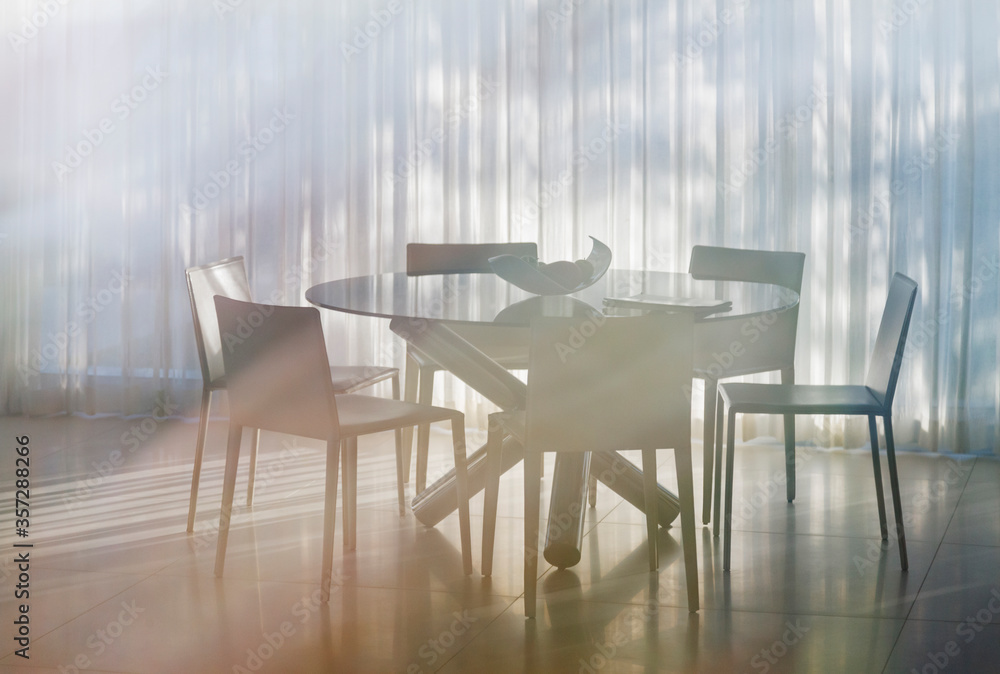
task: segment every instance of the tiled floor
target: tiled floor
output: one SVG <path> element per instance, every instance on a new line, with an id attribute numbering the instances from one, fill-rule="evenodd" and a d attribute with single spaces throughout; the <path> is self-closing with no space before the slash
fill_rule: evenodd
<path id="1" fill-rule="evenodd" d="M 799 449 L 798 496 L 794 506 L 784 502 L 782 449 L 768 442 L 743 446 L 738 455 L 732 572 L 721 569 L 721 542 L 699 523 L 698 550 L 702 610 L 688 614 L 678 527 L 661 530 L 660 573 L 648 573 L 643 516 L 602 485 L 597 507 L 588 510 L 582 562 L 562 572 L 540 563 L 538 619 L 527 622 L 523 616 L 521 471 L 515 467 L 503 480 L 493 577 L 480 576 L 481 494 L 472 501 L 475 575 L 463 576 L 456 514 L 430 529 L 396 512 L 391 434 L 362 440 L 359 467 L 357 552 L 343 554 L 339 527 L 334 559 L 337 580 L 329 606 L 318 603 L 324 457 L 316 442 L 264 434 L 255 506 L 235 513 L 224 579 L 216 580 L 213 568 L 223 465 L 224 421 L 211 425 L 196 533 L 184 533 L 195 429 L 193 422 L 58 417 L 49 419 L 0 418 L 5 445 L 28 434 L 31 448 L 30 538 L 20 540 L 5 531 L 0 566 L 3 582 L 0 672 L 745 672 L 1000 672 L 1000 460 L 904 454 L 899 459 L 910 561 L 909 573 L 901 573 L 896 542 L 880 543 L 869 452 Z M 30 661 L 14 656 L 15 583 L 14 542 L 30 543 Z M 14 453 L 3 450 L 3 526 L 13 528 Z M 448 433 L 434 436 L 431 478 L 450 466 Z M 660 481 L 673 484 L 671 452 L 660 456 Z M 236 493 L 246 484 L 244 464 Z"/>

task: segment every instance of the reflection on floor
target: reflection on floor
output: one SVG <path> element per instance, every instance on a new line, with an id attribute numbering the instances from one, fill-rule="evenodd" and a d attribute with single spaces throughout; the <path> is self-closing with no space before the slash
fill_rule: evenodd
<path id="1" fill-rule="evenodd" d="M 582 562 L 562 572 L 540 563 L 538 619 L 525 621 L 522 600 L 522 491 L 520 467 L 504 476 L 493 578 L 479 575 L 482 495 L 472 501 L 475 576 L 463 576 L 456 514 L 430 529 L 397 514 L 391 434 L 362 440 L 359 467 L 357 551 L 343 554 L 338 520 L 335 562 L 337 584 L 328 607 L 318 602 L 324 457 L 314 441 L 264 434 L 255 505 L 235 512 L 224 579 L 213 577 L 226 423 L 212 422 L 195 534 L 184 534 L 195 424 L 186 421 L 56 418 L 48 419 L 0 418 L 4 440 L 2 521 L 13 528 L 14 436 L 30 436 L 31 460 L 30 537 L 5 536 L 0 573 L 4 580 L 1 672 L 782 672 L 993 672 L 1000 662 L 1000 466 L 996 459 L 905 454 L 899 460 L 910 561 L 909 573 L 901 573 L 895 543 L 881 544 L 869 454 L 864 450 L 799 450 L 798 497 L 793 506 L 784 501 L 782 448 L 765 443 L 742 446 L 738 455 L 732 573 L 721 570 L 721 543 L 703 526 L 698 535 L 702 611 L 687 614 L 678 529 L 661 530 L 661 570 L 648 573 L 642 515 L 602 485 L 596 508 L 588 510 Z M 30 543 L 30 661 L 16 656 L 12 621 L 16 615 L 14 542 Z M 434 435 L 430 478 L 450 466 L 448 435 Z M 673 460 L 662 451 L 660 481 L 671 487 Z M 238 500 L 246 480 L 245 455 L 237 488 Z"/>

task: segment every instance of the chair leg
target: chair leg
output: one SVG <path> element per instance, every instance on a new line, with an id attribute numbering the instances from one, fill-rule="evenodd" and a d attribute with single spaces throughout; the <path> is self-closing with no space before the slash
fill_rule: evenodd
<path id="1" fill-rule="evenodd" d="M 193 470 L 187 527 L 186 531 L 189 533 L 193 532 L 197 505 L 197 501 L 204 451 L 207 435 L 207 427 L 212 395 L 212 391 L 206 387 L 203 387 L 200 409 L 200 415 Z"/>
<path id="2" fill-rule="evenodd" d="M 348 481 L 349 474 L 348 457 L 349 452 L 346 439 L 341 439 L 339 448 L 341 491 L 342 508 L 343 542 L 343 548 L 345 552 L 348 550 L 348 543 L 350 527 L 349 522 L 350 509 L 349 498 L 349 491 L 350 489 Z"/>
<path id="3" fill-rule="evenodd" d="M 249 472 L 247 490 L 247 507 L 253 506 L 253 500 L 255 485 L 255 476 L 257 463 L 260 435 L 261 431 L 258 427 L 252 430 L 250 453 Z"/>
<path id="4" fill-rule="evenodd" d="M 230 423 L 227 445 L 227 452 L 223 485 L 222 508 L 221 508 L 216 557 L 214 573 L 216 577 L 221 577 L 223 572 L 235 491 L 235 486 L 242 432 L 242 426 Z"/>
<path id="5" fill-rule="evenodd" d="M 591 473 L 588 480 L 589 484 L 588 489 L 588 501 L 590 507 L 596 507 L 597 495 L 597 477 Z"/>
<path id="6" fill-rule="evenodd" d="M 340 459 L 339 455 L 342 443 L 336 440 L 328 440 L 325 475 L 325 487 L 323 533 L 323 546 L 321 576 L 321 601 L 325 603 L 329 601 L 333 572 L 333 547 L 334 541 L 338 470 Z"/>
<path id="7" fill-rule="evenodd" d="M 888 536 L 886 516 L 884 501 L 884 493 L 882 481 L 880 462 L 878 438 L 875 415 L 868 415 L 874 476 L 880 525 L 881 535 L 882 540 L 888 540 Z"/>
<path id="8" fill-rule="evenodd" d="M 524 523 L 525 543 L 524 574 L 524 597 L 526 618 L 534 618 L 536 614 L 537 565 L 539 550 L 539 528 L 542 454 L 525 447 L 524 465 L 525 517 Z"/>
<path id="9" fill-rule="evenodd" d="M 452 418 L 451 424 L 452 428 L 456 481 L 456 491 L 460 524 L 460 534 L 464 574 L 471 575 L 473 571 L 472 564 L 468 480 L 465 437 L 464 414 Z"/>
<path id="10" fill-rule="evenodd" d="M 396 428 L 394 432 L 397 487 L 397 495 L 399 514 L 401 517 L 405 515 L 405 494 L 404 489 L 405 475 L 402 428 Z M 391 378 L 392 388 L 392 395 L 394 400 L 400 400 L 400 387 L 398 373 Z"/>
<path id="11" fill-rule="evenodd" d="M 403 454 L 403 429 L 397 427 L 394 432 L 397 476 L 397 494 L 399 511 L 400 517 L 405 516 L 405 501 L 404 484 L 406 480 L 405 475 L 408 474 L 408 465 L 404 467 Z M 399 377 L 397 372 L 392 378 L 392 394 L 394 400 L 400 400 L 400 390 Z M 412 427 L 406 427 L 410 429 L 412 435 Z M 409 451 L 409 446 L 407 446 L 407 454 Z"/>
<path id="12" fill-rule="evenodd" d="M 723 442 L 723 433 L 725 429 L 724 418 L 724 402 L 720 394 L 717 398 L 716 410 L 715 451 L 714 482 L 714 504 L 713 537 L 719 538 L 721 511 L 721 492 L 722 486 L 721 482 L 723 470 L 722 450 Z"/>
<path id="13" fill-rule="evenodd" d="M 501 474 L 501 458 L 503 434 L 497 422 L 490 418 L 486 450 L 486 459 L 487 463 L 484 505 L 482 544 L 482 576 L 491 576 L 494 548 L 499 486 L 499 482 Z"/>
<path id="14" fill-rule="evenodd" d="M 901 565 L 903 571 L 908 570 L 908 557 L 906 549 L 906 545 L 896 462 L 894 448 L 891 414 L 883 416 L 883 422 L 886 439 L 887 455 L 894 512 L 896 523 Z"/>
<path id="15" fill-rule="evenodd" d="M 689 612 L 696 612 L 700 609 L 697 557 L 692 467 L 691 450 L 690 441 L 685 445 L 675 449 L 675 460 L 678 483 L 683 548 Z"/>
<path id="16" fill-rule="evenodd" d="M 418 365 L 411 355 L 408 347 L 405 367 L 404 380 L 404 400 L 408 402 L 416 402 L 417 398 L 418 375 L 419 369 Z M 403 471 L 405 480 L 408 484 L 409 479 L 412 453 L 413 427 L 407 427 L 402 430 L 402 443 L 404 450 L 403 454 L 404 460 Z"/>
<path id="17" fill-rule="evenodd" d="M 642 449 L 642 466 L 644 493 L 644 506 L 647 528 L 647 541 L 650 571 L 656 571 L 658 567 L 658 495 L 656 473 L 656 449 Z"/>
<path id="18" fill-rule="evenodd" d="M 731 405 L 727 420 L 727 441 L 726 474 L 724 525 L 724 542 L 723 565 L 724 571 L 730 571 L 731 549 L 732 501 L 734 462 L 735 428 L 735 413 Z"/>
<path id="19" fill-rule="evenodd" d="M 405 481 L 404 474 L 404 458 L 402 436 L 402 429 L 397 428 L 395 431 L 396 459 L 397 495 L 399 516 L 404 517 L 406 513 L 405 508 L 405 494 L 404 485 Z"/>
<path id="20" fill-rule="evenodd" d="M 707 525 L 710 521 L 713 487 L 713 451 L 715 442 L 715 426 L 711 422 L 715 417 L 718 380 L 711 378 L 705 377 L 704 410 L 703 479 L 703 524 Z"/>
<path id="21" fill-rule="evenodd" d="M 422 492 L 426 486 L 427 468 L 429 448 L 430 424 L 423 424 L 418 427 L 417 439 L 416 476 L 416 493 Z M 419 378 L 419 404 L 431 405 L 433 391 L 434 375 L 433 371 L 421 371 Z"/>
<path id="22" fill-rule="evenodd" d="M 344 551 L 352 551 L 356 549 L 356 495 L 357 473 L 357 436 L 343 441 L 341 459 L 343 466 L 342 484 L 343 498 Z"/>
<path id="23" fill-rule="evenodd" d="M 793 502 L 796 494 L 795 465 L 795 414 L 784 414 L 784 420 L 786 479 L 786 498 L 789 503 Z M 781 370 L 781 380 L 783 385 L 794 385 L 794 368 L 786 368 Z"/>

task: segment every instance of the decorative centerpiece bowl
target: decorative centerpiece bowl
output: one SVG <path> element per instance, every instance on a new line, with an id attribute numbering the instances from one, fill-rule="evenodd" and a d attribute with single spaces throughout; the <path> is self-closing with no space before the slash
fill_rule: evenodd
<path id="1" fill-rule="evenodd" d="M 508 254 L 490 258 L 489 263 L 494 272 L 500 277 L 519 288 L 538 295 L 563 295 L 577 292 L 591 286 L 607 272 L 612 258 L 611 251 L 605 244 L 590 236 L 593 243 L 592 250 L 586 259 L 574 261 L 560 261 L 546 264 L 532 258 L 528 259 Z"/>

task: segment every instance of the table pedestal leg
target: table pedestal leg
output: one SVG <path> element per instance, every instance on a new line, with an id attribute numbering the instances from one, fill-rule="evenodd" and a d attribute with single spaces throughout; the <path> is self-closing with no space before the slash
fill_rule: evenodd
<path id="1" fill-rule="evenodd" d="M 434 526 L 457 509 L 457 495 L 455 473 L 452 469 L 413 498 L 412 510 L 418 521 L 427 526 Z M 485 445 L 468 456 L 467 466 L 470 498 L 485 487 L 487 474 Z M 505 472 L 523 460 L 523 448 L 514 438 L 506 437 L 502 446 L 501 471 Z"/>
<path id="2" fill-rule="evenodd" d="M 616 452 L 610 453 L 598 452 L 593 454 L 591 462 L 591 471 L 594 476 L 639 510 L 645 510 L 642 476 L 640 468 Z M 658 484 L 659 498 L 658 522 L 663 528 L 672 523 L 679 513 L 679 500 L 676 495 Z"/>
<path id="3" fill-rule="evenodd" d="M 591 453 L 587 452 L 557 453 L 553 474 L 543 558 L 551 564 L 559 568 L 567 568 L 576 565 L 581 559 L 582 540 L 585 518 L 586 501 L 589 487 L 588 476 L 591 463 Z"/>
<path id="4" fill-rule="evenodd" d="M 605 484 L 638 509 L 644 510 L 645 506 L 641 469 L 616 452 L 596 452 L 591 455 L 577 454 L 562 454 L 558 456 L 554 470 L 544 557 L 551 564 L 559 568 L 568 568 L 578 563 L 581 557 L 581 547 L 585 517 L 588 481 L 588 472 Z M 679 502 L 676 496 L 659 485 L 658 520 L 661 526 L 668 526 L 679 515 Z"/>

